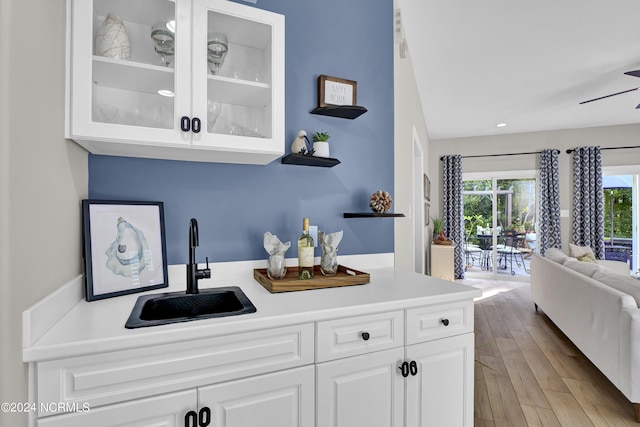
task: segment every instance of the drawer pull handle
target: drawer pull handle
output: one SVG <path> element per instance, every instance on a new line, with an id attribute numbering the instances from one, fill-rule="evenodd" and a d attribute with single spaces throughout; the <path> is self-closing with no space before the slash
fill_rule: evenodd
<path id="1" fill-rule="evenodd" d="M 449 320 L 445 318 L 446 319 L 441 319 L 441 323 L 445 326 L 448 326 L 450 322 L 449 321 Z"/>
<path id="2" fill-rule="evenodd" d="M 362 332 L 361 334 L 362 338 L 364 341 L 368 341 L 370 338 L 370 334 L 367 332 Z"/>

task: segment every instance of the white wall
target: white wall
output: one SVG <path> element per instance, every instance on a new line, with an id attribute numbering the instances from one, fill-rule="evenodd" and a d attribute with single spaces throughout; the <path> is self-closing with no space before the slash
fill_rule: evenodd
<path id="1" fill-rule="evenodd" d="M 413 215 L 420 213 L 424 208 L 423 203 L 419 206 L 414 206 L 412 189 L 414 153 L 413 144 L 413 131 L 414 127 L 422 145 L 424 159 L 423 166 L 425 173 L 432 175 L 428 167 L 429 163 L 429 143 L 423 114 L 410 54 L 407 48 L 406 57 L 401 59 L 399 45 L 395 43 L 394 48 L 394 185 L 394 195 L 393 212 L 405 213 L 406 218 L 395 218 L 394 240 L 395 266 L 406 270 L 413 271 L 412 260 L 414 256 L 413 241 Z M 429 241 L 427 238 L 426 242 L 427 250 Z"/>
<path id="2" fill-rule="evenodd" d="M 559 161 L 560 203 L 561 210 L 571 210 L 573 193 L 572 180 L 572 156 L 566 153 L 567 149 L 585 146 L 615 147 L 620 146 L 640 146 L 640 125 L 631 125 L 587 128 L 579 129 L 468 138 L 437 140 L 432 140 L 429 165 L 431 170 L 437 171 L 432 178 L 432 201 L 433 212 L 441 216 L 442 190 L 442 175 L 441 156 L 458 154 L 463 155 L 495 154 L 539 151 L 543 149 L 560 149 Z M 523 155 L 521 156 L 489 157 L 481 158 L 463 159 L 463 172 L 481 172 L 504 171 L 537 170 L 539 167 L 540 155 Z M 603 166 L 640 165 L 640 149 L 602 151 Z M 570 242 L 571 225 L 570 218 L 561 218 L 562 248 L 566 251 Z"/>
<path id="3" fill-rule="evenodd" d="M 87 196 L 88 176 L 86 152 L 74 143 L 64 139 L 65 63 L 65 28 L 66 0 L 0 0 L 0 95 L 0 314 L 1 318 L 0 329 L 0 402 L 27 402 L 27 368 L 22 362 L 21 321 L 22 311 L 56 289 L 62 284 L 81 273 L 81 199 Z M 0 426 L 27 425 L 26 414 L 0 414 Z"/>

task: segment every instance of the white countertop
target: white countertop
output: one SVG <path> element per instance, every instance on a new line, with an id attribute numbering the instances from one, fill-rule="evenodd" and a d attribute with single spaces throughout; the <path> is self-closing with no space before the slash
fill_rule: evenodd
<path id="1" fill-rule="evenodd" d="M 228 286 L 237 286 L 241 288 L 257 309 L 256 313 L 134 329 L 126 329 L 124 326 L 138 297 L 153 293 L 161 293 L 185 290 L 184 279 L 168 287 L 151 291 L 91 302 L 79 301 L 34 343 L 23 348 L 23 361 L 30 362 L 158 345 L 315 321 L 326 319 L 388 311 L 472 299 L 481 295 L 481 291 L 475 288 L 401 270 L 390 267 L 365 269 L 370 275 L 370 284 L 272 294 L 253 279 L 253 269 L 244 267 L 234 274 L 225 274 L 216 279 L 215 268 L 213 279 L 200 281 L 200 289 Z"/>

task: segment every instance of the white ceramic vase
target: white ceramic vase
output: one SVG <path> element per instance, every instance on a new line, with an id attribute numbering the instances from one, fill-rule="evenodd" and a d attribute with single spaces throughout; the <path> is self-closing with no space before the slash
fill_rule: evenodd
<path id="1" fill-rule="evenodd" d="M 96 54 L 104 57 L 120 59 L 129 59 L 131 52 L 129 38 L 121 18 L 117 15 L 109 13 L 97 33 L 95 43 Z"/>
<path id="2" fill-rule="evenodd" d="M 329 148 L 329 143 L 325 141 L 317 141 L 313 143 L 314 155 L 315 156 L 322 157 L 326 157 L 326 158 L 330 157 Z"/>

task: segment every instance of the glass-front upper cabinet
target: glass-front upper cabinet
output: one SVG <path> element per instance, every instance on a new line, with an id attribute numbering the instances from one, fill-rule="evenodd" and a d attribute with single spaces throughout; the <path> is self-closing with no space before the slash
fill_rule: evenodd
<path id="1" fill-rule="evenodd" d="M 67 78 L 67 136 L 94 153 L 99 154 L 200 161 L 265 164 L 284 154 L 284 16 L 223 0 L 70 0 L 69 47 L 70 71 Z"/>

